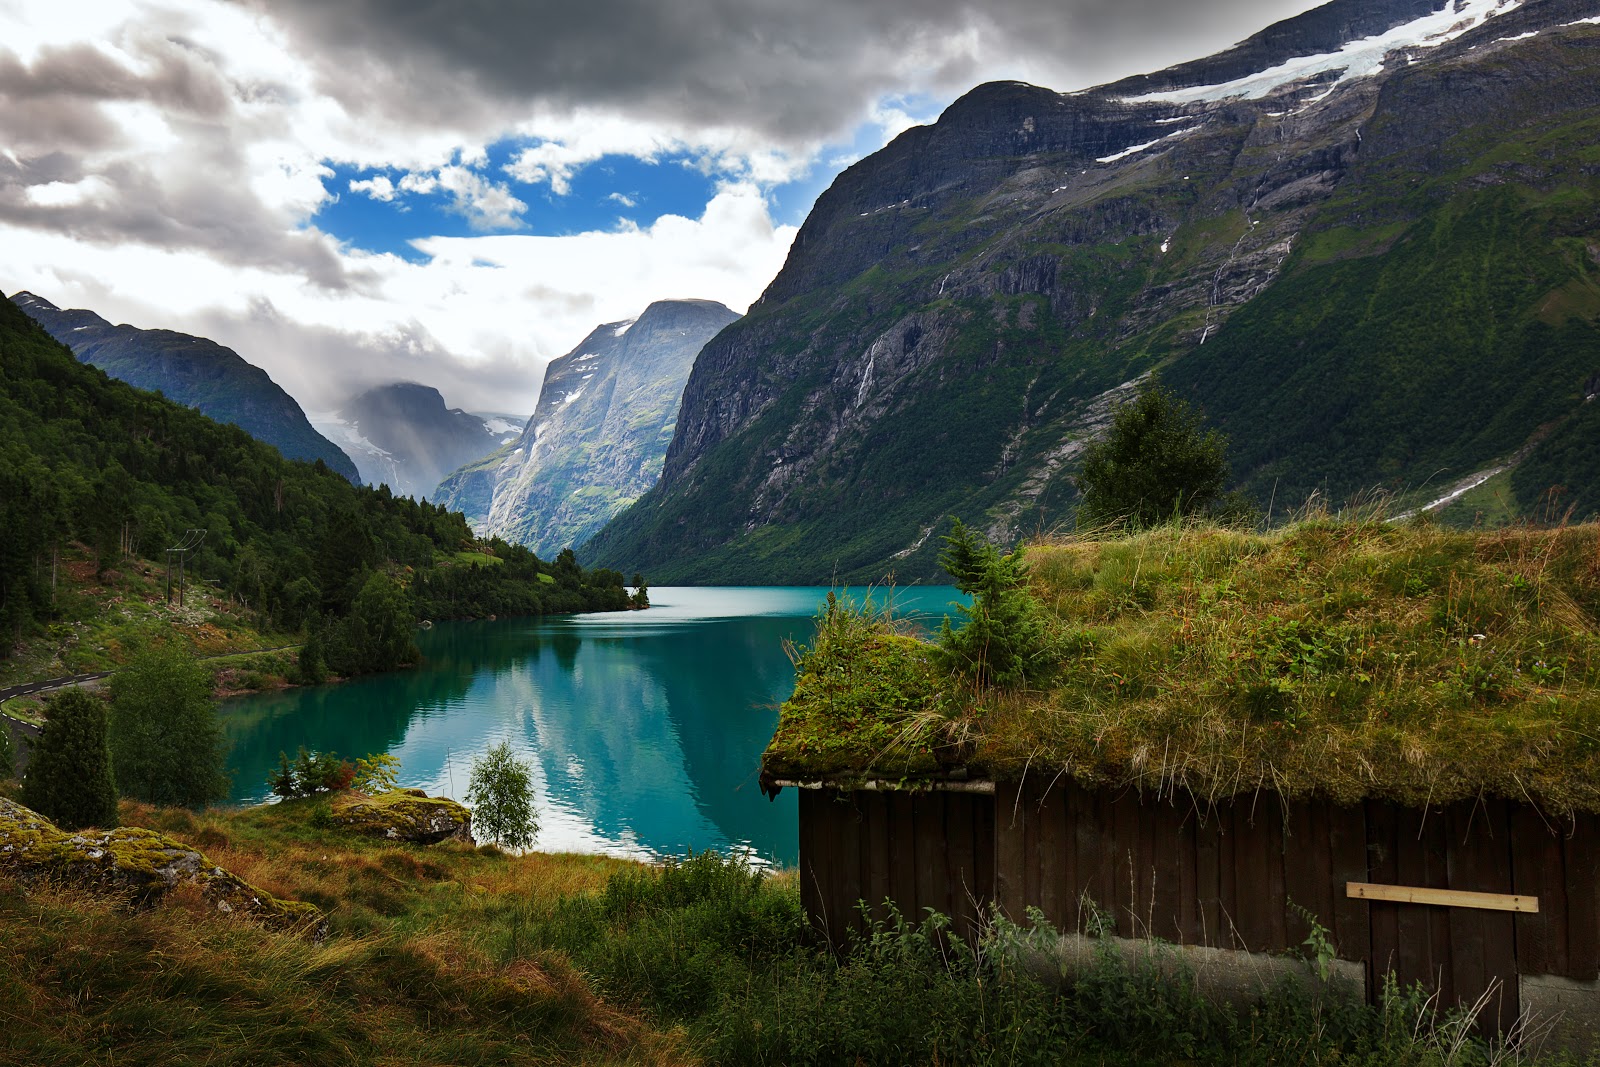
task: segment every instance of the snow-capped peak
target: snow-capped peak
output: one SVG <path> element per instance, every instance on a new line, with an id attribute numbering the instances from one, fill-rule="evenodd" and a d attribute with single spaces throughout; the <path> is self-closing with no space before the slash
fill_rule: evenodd
<path id="1" fill-rule="evenodd" d="M 635 319 L 629 319 L 616 326 L 613 332 L 614 336 L 619 337 L 623 336 L 637 320 Z"/>
<path id="2" fill-rule="evenodd" d="M 1234 98 L 1258 99 L 1285 85 L 1316 75 L 1337 71 L 1342 73 L 1327 87 L 1347 79 L 1370 76 L 1382 72 L 1384 58 L 1396 49 L 1429 49 L 1451 41 L 1493 17 L 1519 7 L 1524 0 L 1455 0 L 1439 10 L 1376 35 L 1350 42 L 1336 52 L 1296 57 L 1269 69 L 1222 84 L 1181 88 L 1132 98 L 1128 102 L 1186 103 Z"/>

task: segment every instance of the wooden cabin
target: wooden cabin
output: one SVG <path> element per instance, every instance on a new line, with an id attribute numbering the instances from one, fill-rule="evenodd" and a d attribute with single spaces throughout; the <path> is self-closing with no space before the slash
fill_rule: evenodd
<path id="1" fill-rule="evenodd" d="M 1370 1001 L 1377 1001 L 1387 971 L 1405 988 L 1418 981 L 1446 1005 L 1479 1003 L 1483 1027 L 1508 1032 L 1523 1015 L 1560 1021 L 1569 1042 L 1600 1047 L 1600 816 L 1551 817 L 1531 805 L 1488 799 L 1423 810 L 1373 800 L 1356 806 L 1251 795 L 1212 806 L 1183 793 L 1158 797 L 1133 790 L 1094 789 L 1041 777 L 1018 782 L 962 781 L 921 788 L 833 788 L 814 782 L 771 782 L 800 788 L 800 882 L 804 906 L 820 933 L 840 946 L 869 919 L 884 919 L 888 902 L 909 917 L 934 908 L 971 936 L 992 907 L 1021 924 L 1035 907 L 1058 931 L 1083 932 L 1102 922 L 1118 937 L 1275 956 L 1304 952 L 1313 918 Z"/>
<path id="2" fill-rule="evenodd" d="M 1600 1049 L 1600 633 L 1600 538 L 1594 526 L 1485 535 L 1374 524 L 1267 535 L 1162 530 L 1123 542 L 1031 549 L 1033 594 L 1068 638 L 1052 680 L 1027 693 L 971 691 L 953 701 L 947 657 L 877 621 L 824 617 L 762 765 L 766 789 L 799 788 L 800 888 L 818 931 L 836 945 L 892 907 L 915 918 L 934 908 L 973 936 L 993 909 L 1021 925 L 1038 913 L 1063 935 L 1099 932 L 1132 942 L 1156 938 L 1235 977 L 1277 972 L 1321 938 L 1338 972 L 1376 1003 L 1388 978 L 1437 993 L 1439 1007 L 1477 1006 L 1480 1028 L 1506 1033 L 1539 1019 L 1568 1047 Z M 1158 586 L 1152 593 L 1117 587 L 1141 573 Z M 1425 582 L 1405 568 L 1428 560 Z"/>

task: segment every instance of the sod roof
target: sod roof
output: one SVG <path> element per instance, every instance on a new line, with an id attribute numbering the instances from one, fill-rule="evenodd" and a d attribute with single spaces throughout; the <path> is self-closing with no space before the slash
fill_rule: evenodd
<path id="1" fill-rule="evenodd" d="M 842 784 L 866 778 L 926 783 L 953 772 L 1005 780 L 1029 774 L 1067 775 L 1087 785 L 1186 790 L 1210 800 L 1263 789 L 1289 797 L 1319 794 L 1347 804 L 1374 797 L 1419 807 L 1486 795 L 1537 802 L 1556 813 L 1600 808 L 1600 526 L 1464 532 L 1429 525 L 1319 519 L 1263 535 L 1209 527 L 1162 528 L 1119 539 L 1067 539 L 1028 547 L 1030 588 L 1048 622 L 1047 679 L 1032 690 L 981 689 L 944 667 L 935 645 L 905 636 L 883 615 L 840 609 L 821 619 L 762 765 L 767 781 L 822 778 Z"/>

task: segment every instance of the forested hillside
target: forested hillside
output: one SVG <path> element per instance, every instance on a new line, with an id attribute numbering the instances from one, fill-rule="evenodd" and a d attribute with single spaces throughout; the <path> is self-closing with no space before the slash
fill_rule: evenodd
<path id="1" fill-rule="evenodd" d="M 159 560 L 191 530 L 205 530 L 204 540 L 189 559 L 188 574 L 236 597 L 276 629 L 297 630 L 315 615 L 330 619 L 348 618 L 359 595 L 405 617 L 460 617 L 610 609 L 627 606 L 621 575 L 605 570 L 582 571 L 569 557 L 550 565 L 519 546 L 475 542 L 461 514 L 352 484 L 320 463 L 291 462 L 241 430 L 110 378 L 102 371 L 81 363 L 9 301 L 0 301 L 0 657 L 53 616 L 53 565 L 64 548 L 81 541 L 104 573 L 129 556 Z"/>

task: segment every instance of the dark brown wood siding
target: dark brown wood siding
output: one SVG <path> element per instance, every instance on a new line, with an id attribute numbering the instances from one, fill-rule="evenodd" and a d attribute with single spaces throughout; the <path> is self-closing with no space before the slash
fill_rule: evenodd
<path id="1" fill-rule="evenodd" d="M 993 797 L 984 793 L 802 790 L 800 796 L 800 877 L 803 903 L 814 925 L 834 945 L 846 944 L 850 931 L 863 931 L 862 904 L 873 922 L 887 919 L 890 900 L 908 920 L 921 921 L 929 908 L 951 917 L 963 936 L 972 937 L 995 894 L 995 842 Z"/>
<path id="2" fill-rule="evenodd" d="M 931 908 L 950 915 L 964 934 L 975 931 L 990 901 L 1015 922 L 1025 922 L 1034 908 L 1056 928 L 1268 953 L 1302 951 L 1313 921 L 1324 929 L 1339 957 L 1366 966 L 1369 995 L 1377 996 L 1385 973 L 1438 992 L 1443 1006 L 1483 999 L 1485 1027 L 1505 1029 L 1518 1016 L 1518 975 L 1557 975 L 1586 982 L 1600 979 L 1600 816 L 1553 819 L 1530 805 L 1487 799 L 1420 811 L 1378 802 L 1343 807 L 1324 800 L 1285 802 L 1267 793 L 1209 805 L 1189 796 L 1086 789 L 1068 781 L 1044 779 L 999 784 L 993 794 L 805 791 L 801 800 L 801 875 L 807 912 L 835 945 L 862 926 L 858 902 L 866 901 L 872 919 L 883 919 L 890 899 L 910 919 Z M 1354 882 L 1538 897 L 1537 914 L 1352 899 L 1345 888 Z"/>
<path id="3" fill-rule="evenodd" d="M 1364 959 L 1369 936 L 1366 904 L 1345 899 L 1345 882 L 1367 880 L 1366 844 L 1360 809 L 1342 809 L 1325 802 L 1297 804 L 1288 809 L 1269 796 L 1206 807 L 1185 794 L 1159 799 L 1134 792 L 1093 791 L 1065 782 L 1002 783 L 996 792 L 999 906 L 1013 921 L 1024 922 L 1029 906 L 1038 907 L 1050 923 L 1062 931 L 1092 932 L 1097 925 L 1122 937 L 1157 937 L 1176 943 L 1276 953 L 1300 947 L 1310 931 L 1309 923 L 1288 901 L 1309 911 L 1329 933 L 1347 959 Z"/>

